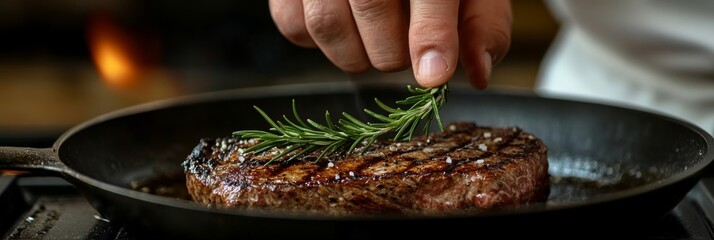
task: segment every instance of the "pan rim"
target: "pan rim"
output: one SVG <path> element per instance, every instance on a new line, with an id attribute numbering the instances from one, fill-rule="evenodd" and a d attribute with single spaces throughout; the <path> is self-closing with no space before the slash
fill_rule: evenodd
<path id="1" fill-rule="evenodd" d="M 491 89 L 482 92 L 489 94 L 502 94 L 519 97 L 534 98 L 583 104 L 637 112 L 678 124 L 695 133 L 704 140 L 707 150 L 702 155 L 702 160 L 682 171 L 659 181 L 651 182 L 632 188 L 600 195 L 584 200 L 551 206 L 537 204 L 520 207 L 489 210 L 478 214 L 463 214 L 408 216 L 401 215 L 345 216 L 334 216 L 315 214 L 288 214 L 278 211 L 258 211 L 250 210 L 210 208 L 188 200 L 171 198 L 138 191 L 104 182 L 85 175 L 67 166 L 63 173 L 91 186 L 117 195 L 164 206 L 208 213 L 230 215 L 237 217 L 291 219 L 289 220 L 314 221 L 415 220 L 439 220 L 465 218 L 478 219 L 493 217 L 504 217 L 516 215 L 536 214 L 548 212 L 572 210 L 586 206 L 597 205 L 633 197 L 678 183 L 687 178 L 695 177 L 714 161 L 714 137 L 706 131 L 690 122 L 677 117 L 662 113 L 656 113 L 634 106 L 623 104 L 613 105 L 613 103 L 588 99 L 540 95 L 533 92 L 508 89 Z M 205 102 L 258 97 L 267 91 L 273 96 L 291 96 L 333 93 L 349 93 L 361 87 L 357 84 L 341 82 L 320 82 L 256 87 L 207 92 L 150 102 L 109 112 L 91 119 L 76 126 L 63 133 L 55 142 L 52 148 L 57 158 L 64 164 L 58 154 L 64 142 L 82 130 L 106 121 L 167 108 Z M 455 83 L 450 91 L 462 91 L 471 90 L 468 85 Z M 369 87 L 393 88 L 401 85 L 385 83 L 375 84 L 370 82 Z"/>

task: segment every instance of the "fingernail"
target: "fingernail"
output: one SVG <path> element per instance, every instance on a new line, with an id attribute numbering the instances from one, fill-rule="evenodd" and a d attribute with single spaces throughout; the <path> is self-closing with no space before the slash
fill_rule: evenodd
<path id="1" fill-rule="evenodd" d="M 485 80 L 489 80 L 490 78 L 492 67 L 492 57 L 490 53 L 486 52 L 485 51 L 482 55 L 483 67 L 484 69 L 483 74 L 484 72 L 483 79 Z"/>
<path id="2" fill-rule="evenodd" d="M 426 85 L 433 85 L 428 83 L 436 81 L 444 75 L 445 75 L 448 69 L 448 65 L 445 59 L 440 53 L 435 50 L 428 50 L 420 57 L 418 65 L 417 74 L 418 80 L 424 85 L 426 82 Z"/>

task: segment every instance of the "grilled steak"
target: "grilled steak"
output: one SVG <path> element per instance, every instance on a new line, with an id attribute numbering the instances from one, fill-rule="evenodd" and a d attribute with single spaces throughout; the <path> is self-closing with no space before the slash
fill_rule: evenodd
<path id="1" fill-rule="evenodd" d="M 547 148 L 540 139 L 517 128 L 501 128 L 479 127 L 471 123 L 455 123 L 447 126 L 444 132 L 416 138 L 408 142 L 391 142 L 387 141 L 375 143 L 366 153 L 323 159 L 315 163 L 315 154 L 287 162 L 265 164 L 279 149 L 259 154 L 245 153 L 244 149 L 257 142 L 233 138 L 217 139 L 202 139 L 184 163 L 188 189 L 194 201 L 211 206 L 261 210 L 272 209 L 331 214 L 336 215 L 385 213 L 420 214 L 477 211 L 498 207 L 520 205 L 544 200 L 548 194 L 548 175 Z"/>

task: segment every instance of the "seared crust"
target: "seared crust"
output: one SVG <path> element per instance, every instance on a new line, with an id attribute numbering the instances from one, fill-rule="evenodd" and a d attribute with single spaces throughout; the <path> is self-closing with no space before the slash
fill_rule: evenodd
<path id="1" fill-rule="evenodd" d="M 256 141 L 243 141 L 235 138 L 215 139 L 202 139 L 184 163 L 188 189 L 194 201 L 211 206 L 248 209 L 304 211 L 334 215 L 388 213 L 413 214 L 446 213 L 483 210 L 498 207 L 520 205 L 544 200 L 548 194 L 548 175 L 547 148 L 541 140 L 517 128 L 501 128 L 479 127 L 471 123 L 456 123 L 446 126 L 445 132 L 434 134 L 407 142 L 379 142 L 362 155 L 356 153 L 348 156 L 335 157 L 314 162 L 316 154 L 284 163 L 264 164 L 281 149 L 261 154 L 244 153 L 244 149 L 252 145 Z"/>

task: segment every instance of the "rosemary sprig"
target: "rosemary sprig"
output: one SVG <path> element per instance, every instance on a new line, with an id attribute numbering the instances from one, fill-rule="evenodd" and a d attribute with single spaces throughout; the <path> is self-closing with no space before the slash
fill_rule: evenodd
<path id="1" fill-rule="evenodd" d="M 387 115 L 380 114 L 367 109 L 363 110 L 369 115 L 375 118 L 377 122 L 363 122 L 347 113 L 342 112 L 342 117 L 335 124 L 329 112 L 325 112 L 325 124 L 320 124 L 310 119 L 303 121 L 297 111 L 295 100 L 292 101 L 292 106 L 294 121 L 283 115 L 284 122 L 272 120 L 260 107 L 253 106 L 271 126 L 270 131 L 252 130 L 235 131 L 233 135 L 239 136 L 244 139 L 259 139 L 259 143 L 248 148 L 246 152 L 261 153 L 279 146 L 285 149 L 274 156 L 268 163 L 272 162 L 294 152 L 287 160 L 288 161 L 317 151 L 321 151 L 315 161 L 327 156 L 346 150 L 347 155 L 352 152 L 362 144 L 364 153 L 379 137 L 389 133 L 394 133 L 392 139 L 396 141 L 406 141 L 410 140 L 419 124 L 424 120 L 423 129 L 424 134 L 428 133 L 431 120 L 435 118 L 441 131 L 443 131 L 439 110 L 446 101 L 447 84 L 436 88 L 430 88 L 426 89 L 407 87 L 412 96 L 396 102 L 399 105 L 411 106 L 405 110 L 390 107 L 375 98 L 376 103 Z"/>

